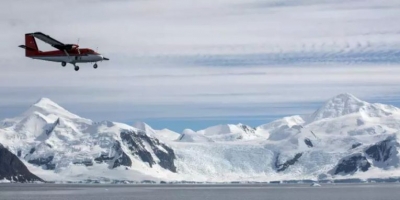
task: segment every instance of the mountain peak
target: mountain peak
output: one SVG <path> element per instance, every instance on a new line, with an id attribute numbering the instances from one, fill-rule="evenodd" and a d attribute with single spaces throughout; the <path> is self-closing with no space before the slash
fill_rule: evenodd
<path id="1" fill-rule="evenodd" d="M 338 95 L 337 95 L 326 102 L 326 103 L 310 116 L 308 121 L 309 123 L 315 121 L 327 118 L 333 118 L 342 116 L 348 114 L 354 113 L 359 111 L 361 107 L 362 107 L 370 103 L 368 103 L 359 99 L 353 95 L 349 93 L 343 93 Z"/>
<path id="2" fill-rule="evenodd" d="M 56 108 L 61 109 L 59 108 L 64 109 L 56 103 L 50 99 L 45 97 L 43 97 L 38 100 L 37 100 L 35 104 L 32 104 L 35 106 L 45 108 Z"/>
<path id="3" fill-rule="evenodd" d="M 39 99 L 32 105 L 30 107 L 24 114 L 24 116 L 27 116 L 32 114 L 36 112 L 38 112 L 46 116 L 49 115 L 55 115 L 60 117 L 75 118 L 80 118 L 80 117 L 70 112 L 59 105 L 50 99 L 45 97 L 43 97 Z"/>
<path id="4" fill-rule="evenodd" d="M 339 94 L 329 100 L 330 101 L 334 101 L 339 99 L 343 101 L 347 101 L 360 102 L 365 102 L 361 100 L 352 94 L 348 93 L 342 93 L 340 94 Z"/>
<path id="5" fill-rule="evenodd" d="M 154 135 L 155 135 L 156 131 L 149 125 L 141 121 L 136 121 L 133 125 L 133 127 L 143 131 L 147 133 L 145 134 Z"/>

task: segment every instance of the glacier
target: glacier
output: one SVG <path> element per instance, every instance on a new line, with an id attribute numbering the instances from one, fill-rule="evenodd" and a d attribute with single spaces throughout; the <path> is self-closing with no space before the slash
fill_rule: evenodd
<path id="1" fill-rule="evenodd" d="M 168 129 L 156 130 L 144 122 L 136 122 L 131 125 L 107 120 L 98 122 L 75 115 L 47 98 L 41 98 L 18 116 L 2 120 L 0 124 L 0 143 L 19 158 L 33 174 L 46 181 L 63 182 L 95 181 L 100 182 L 125 181 L 176 182 L 188 181 L 195 182 L 271 182 L 293 180 L 331 181 L 344 179 L 399 178 L 400 174 L 399 140 L 398 136 L 400 128 L 400 109 L 394 106 L 376 103 L 369 103 L 347 93 L 342 93 L 330 99 L 314 112 L 307 115 L 293 115 L 254 127 L 243 124 L 221 124 L 197 131 L 187 128 L 180 134 Z"/>

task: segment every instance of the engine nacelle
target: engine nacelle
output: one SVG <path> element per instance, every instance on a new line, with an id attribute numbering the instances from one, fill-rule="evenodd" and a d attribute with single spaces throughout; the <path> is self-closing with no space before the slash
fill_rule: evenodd
<path id="1" fill-rule="evenodd" d="M 66 50 L 68 51 L 76 49 L 80 46 L 76 44 L 66 44 L 65 47 Z"/>

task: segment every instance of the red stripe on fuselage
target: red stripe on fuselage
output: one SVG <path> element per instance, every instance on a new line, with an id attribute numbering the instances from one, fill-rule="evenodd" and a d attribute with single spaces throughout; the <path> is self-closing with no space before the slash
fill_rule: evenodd
<path id="1" fill-rule="evenodd" d="M 79 51 L 76 49 L 74 49 L 70 51 L 67 51 L 68 55 L 63 51 L 57 50 L 53 51 L 49 51 L 41 52 L 43 51 L 32 52 L 30 56 L 29 54 L 29 57 L 42 56 L 77 56 L 90 54 L 99 55 L 98 53 L 90 49 L 79 49 Z"/>

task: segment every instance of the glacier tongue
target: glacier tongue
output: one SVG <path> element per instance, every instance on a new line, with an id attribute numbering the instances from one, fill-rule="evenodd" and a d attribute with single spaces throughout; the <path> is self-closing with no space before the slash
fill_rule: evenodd
<path id="1" fill-rule="evenodd" d="M 0 141 L 27 166 L 29 170 L 43 179 L 52 181 L 117 180 L 212 181 L 216 182 L 235 181 L 259 181 L 319 179 L 363 178 L 400 176 L 400 161 L 398 136 L 400 129 L 400 110 L 393 106 L 376 103 L 372 104 L 361 100 L 350 94 L 341 94 L 329 100 L 315 112 L 305 117 L 297 115 L 282 118 L 254 128 L 243 124 L 221 124 L 197 131 L 186 129 L 180 134 L 167 129 L 157 130 L 142 122 L 137 122 L 132 126 L 122 123 L 107 121 L 95 122 L 71 113 L 49 99 L 43 98 L 34 104 L 20 116 L 4 120 L 0 130 Z"/>

